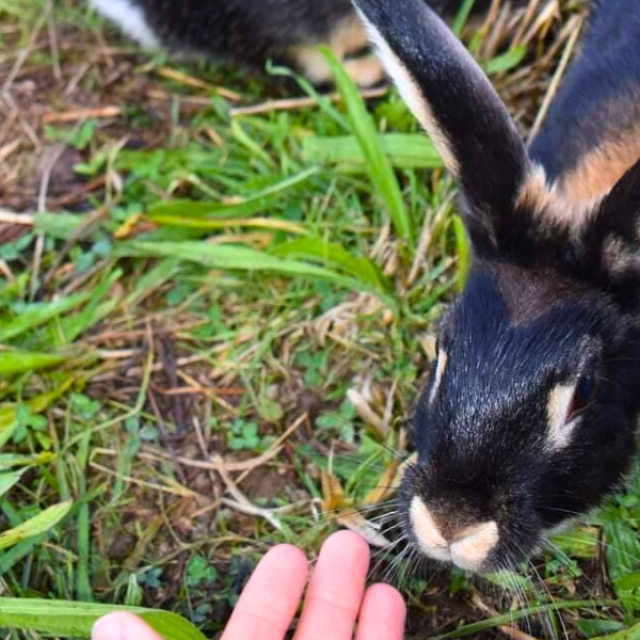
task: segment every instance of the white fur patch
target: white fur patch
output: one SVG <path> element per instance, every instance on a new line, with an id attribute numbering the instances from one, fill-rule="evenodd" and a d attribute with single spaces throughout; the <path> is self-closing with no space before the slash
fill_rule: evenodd
<path id="1" fill-rule="evenodd" d="M 330 82 L 332 78 L 332 74 L 331 69 L 326 59 L 316 45 L 302 46 L 292 47 L 289 52 L 302 72 L 312 83 L 317 84 Z"/>
<path id="2" fill-rule="evenodd" d="M 548 422 L 549 424 L 547 445 L 550 450 L 555 451 L 562 450 L 570 443 L 573 432 L 580 418 L 578 417 L 568 423 L 566 422 L 576 387 L 576 383 L 565 385 L 558 385 L 550 392 L 547 407 Z"/>
<path id="3" fill-rule="evenodd" d="M 330 82 L 334 78 L 331 69 L 325 57 L 316 46 L 299 46 L 291 48 L 289 52 L 304 75 L 315 84 Z M 384 70 L 378 58 L 372 55 L 351 59 L 342 59 L 345 69 L 358 86 L 363 88 L 370 87 L 384 80 Z"/>
<path id="4" fill-rule="evenodd" d="M 412 526 L 422 552 L 429 557 L 441 561 L 451 561 L 460 568 L 471 571 L 479 571 L 489 555 L 499 542 L 499 530 L 496 521 L 489 521 L 468 527 L 458 533 L 450 544 L 446 540 L 441 533 L 430 511 L 419 497 L 415 496 L 411 502 L 410 515 Z"/>
<path id="5" fill-rule="evenodd" d="M 376 48 L 389 76 L 394 80 L 400 92 L 401 96 L 432 139 L 438 150 L 448 170 L 455 175 L 459 176 L 459 165 L 451 149 L 448 139 L 439 126 L 430 106 L 421 91 L 416 81 L 411 74 L 391 48 L 382 35 L 359 9 L 358 12 L 366 26 L 372 41 Z"/>
<path id="6" fill-rule="evenodd" d="M 468 528 L 461 532 L 458 536 L 452 543 L 450 547 L 451 557 L 453 561 L 458 567 L 470 571 L 479 571 L 491 552 L 499 542 L 499 531 L 496 521 L 489 521 Z"/>
<path id="7" fill-rule="evenodd" d="M 443 378 L 444 372 L 446 368 L 448 357 L 444 350 L 440 349 L 438 353 L 435 376 L 433 385 L 429 395 L 429 404 L 433 403 L 435 399 Z"/>
<path id="8" fill-rule="evenodd" d="M 410 509 L 410 519 L 420 547 L 424 554 L 436 560 L 447 561 L 451 559 L 447 542 L 439 531 L 431 513 L 422 500 L 416 495 L 412 501 Z"/>
<path id="9" fill-rule="evenodd" d="M 360 87 L 371 87 L 381 82 L 385 77 L 384 70 L 378 58 L 374 55 L 365 56 L 363 57 L 344 61 L 345 69 L 354 80 Z"/>
<path id="10" fill-rule="evenodd" d="M 138 42 L 143 46 L 149 48 L 160 48 L 160 42 L 146 20 L 142 8 L 138 6 L 131 0 L 90 0 L 91 4 L 104 16 L 119 26 L 124 33 Z"/>

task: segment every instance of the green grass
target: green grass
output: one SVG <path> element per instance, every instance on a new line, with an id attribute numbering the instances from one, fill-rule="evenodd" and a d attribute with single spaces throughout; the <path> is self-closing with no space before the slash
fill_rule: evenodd
<path id="1" fill-rule="evenodd" d="M 255 559 L 274 542 L 294 542 L 313 555 L 328 532 L 351 517 L 350 507 L 380 499 L 396 468 L 395 450 L 408 455 L 406 420 L 428 364 L 429 344 L 435 321 L 466 278 L 470 251 L 452 200 L 454 188 L 434 151 L 395 92 L 365 104 L 333 60 L 343 103 L 331 103 L 300 82 L 317 100 L 308 107 L 231 118 L 228 92 L 195 88 L 162 72 L 166 65 L 190 77 L 238 91 L 251 104 L 289 93 L 298 86 L 285 69 L 268 79 L 203 64 L 183 67 L 160 56 L 146 57 L 118 39 L 80 4 L 58 1 L 50 18 L 41 0 L 0 0 L 0 70 L 12 70 L 20 47 L 33 43 L 11 91 L 34 91 L 30 107 L 51 114 L 73 110 L 89 98 L 92 107 L 119 106 L 122 116 L 45 124 L 24 107 L 42 147 L 60 144 L 74 150 L 72 171 L 58 194 L 59 174 L 51 175 L 49 203 L 96 183 L 73 203 L 36 212 L 35 151 L 28 142 L 8 160 L 17 173 L 0 173 L 0 208 L 16 207 L 12 193 L 21 193 L 29 223 L 25 234 L 0 245 L 0 422 L 0 577 L 8 608 L 0 610 L 7 638 L 38 638 L 43 631 L 84 636 L 98 604 L 158 607 L 183 615 L 210 637 L 221 628 Z M 458 573 L 411 581 L 401 568 L 380 557 L 379 572 L 400 581 L 412 606 L 411 633 L 414 638 L 492 637 L 512 621 L 536 637 L 637 637 L 640 620 L 640 484 L 634 479 L 626 490 L 575 530 L 557 538 L 554 549 L 521 573 L 478 582 Z M 527 59 L 520 43 L 483 62 L 507 89 Z M 50 623 L 32 618 L 33 599 L 91 602 L 62 630 L 60 610 L 41 608 Z M 260 511 L 248 516 L 228 497 L 228 476 Z M 192 465 L 224 454 L 228 473 Z M 47 23 L 56 26 L 57 48 L 47 35 Z M 472 604 L 478 595 L 497 616 Z M 350 389 L 360 394 L 357 406 L 346 399 Z M 269 458 L 249 473 L 254 459 Z"/>

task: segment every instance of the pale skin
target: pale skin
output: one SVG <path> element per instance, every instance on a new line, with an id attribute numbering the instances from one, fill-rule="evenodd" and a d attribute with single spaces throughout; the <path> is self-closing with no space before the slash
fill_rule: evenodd
<path id="1" fill-rule="evenodd" d="M 365 541 L 355 533 L 342 531 L 329 537 L 324 544 L 310 580 L 308 562 L 303 552 L 294 546 L 280 545 L 268 552 L 259 563 L 235 607 L 231 618 L 220 640 L 283 640 L 292 623 L 300 602 L 304 599 L 303 609 L 293 640 L 351 640 L 355 636 L 355 640 L 403 640 L 406 609 L 402 596 L 392 587 L 382 584 L 365 587 L 370 560 L 369 548 Z M 92 640 L 163 640 L 140 619 L 128 613 L 113 613 L 99 620 L 93 629 Z"/>

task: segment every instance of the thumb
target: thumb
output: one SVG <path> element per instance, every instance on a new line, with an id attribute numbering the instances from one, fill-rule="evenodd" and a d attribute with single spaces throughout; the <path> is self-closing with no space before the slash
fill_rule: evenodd
<path id="1" fill-rule="evenodd" d="M 162 640 L 158 634 L 147 626 L 141 619 L 130 613 L 123 612 L 121 613 L 112 613 L 98 620 L 95 624 L 92 631 L 92 640 Z"/>

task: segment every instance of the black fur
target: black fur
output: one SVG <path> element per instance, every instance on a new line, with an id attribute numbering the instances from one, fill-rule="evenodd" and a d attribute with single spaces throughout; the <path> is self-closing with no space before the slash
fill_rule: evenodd
<path id="1" fill-rule="evenodd" d="M 434 404 L 428 402 L 433 376 L 418 405 L 414 420 L 419 461 L 405 480 L 405 498 L 419 494 L 444 523 L 453 520 L 457 527 L 492 520 L 500 526 L 500 542 L 489 559 L 486 569 L 513 567 L 542 542 L 544 532 L 597 505 L 602 496 L 614 488 L 629 465 L 640 402 L 633 386 L 626 383 L 640 375 L 640 332 L 629 319 L 621 318 L 615 305 L 593 291 L 557 302 L 548 313 L 515 327 L 499 285 L 496 264 L 477 262 L 465 292 L 443 320 L 438 339 L 450 360 Z M 583 422 L 567 450 L 552 454 L 546 449 L 547 399 L 554 385 L 571 381 L 582 367 L 597 379 L 598 398 L 583 415 Z M 586 351 L 590 355 L 585 363 L 580 360 Z"/>
<path id="2" fill-rule="evenodd" d="M 451 55 L 452 43 L 456 44 L 450 31 L 421 0 L 406 0 L 401 7 L 386 0 L 366 0 L 357 4 L 384 35 L 392 49 L 411 72 L 423 94 L 429 96 L 429 105 L 456 158 L 464 158 L 458 177 L 462 185 L 465 196 L 474 208 L 489 208 L 498 215 L 511 214 L 513 202 L 528 170 L 529 160 L 522 140 L 499 97 L 484 75 L 470 72 L 470 57 Z M 497 166 L 501 167 L 500 173 L 492 170 Z M 486 171 L 477 171 L 482 167 L 486 167 Z"/>
<path id="3" fill-rule="evenodd" d="M 262 65 L 269 58 L 288 62 L 288 49 L 292 46 L 325 42 L 334 26 L 353 13 L 349 0 L 340 0 L 333 2 L 297 2 L 293 0 L 180 0 L 138 0 L 148 20 L 164 44 L 171 49 L 184 50 L 240 61 L 252 65 Z"/>
<path id="4" fill-rule="evenodd" d="M 448 36 L 441 21 L 417 0 L 397 0 L 392 7 L 384 0 L 354 0 L 403 64 L 437 121 L 425 123 L 443 152 L 452 154 L 463 194 L 465 221 L 475 253 L 468 287 L 446 314 L 439 331 L 439 351 L 447 355 L 442 378 L 435 392 L 436 365 L 413 419 L 419 462 L 409 469 L 402 488 L 406 532 L 417 546 L 426 549 L 411 521 L 411 505 L 416 495 L 422 499 L 449 545 L 464 528 L 492 521 L 498 524 L 499 542 L 478 571 L 510 567 L 534 551 L 550 529 L 592 508 L 620 482 L 629 467 L 640 410 L 640 397 L 635 388 L 640 372 L 640 162 L 629 169 L 593 211 L 578 211 L 579 219 L 566 221 L 563 201 L 534 179 L 534 167 L 506 110 L 471 57 Z M 613 132 L 621 140 L 640 120 L 640 107 L 631 108 L 627 119 L 588 119 L 603 99 L 621 105 L 628 97 L 611 70 L 626 67 L 621 81 L 635 86 L 640 70 L 640 15 L 630 16 L 628 32 L 624 20 L 640 3 L 611 0 L 600 5 L 580 56 L 533 152 L 554 179 L 573 168 L 583 154 Z M 594 395 L 575 423 L 570 409 L 559 427 L 569 438 L 559 446 L 551 438 L 549 404 L 553 388 L 578 384 L 584 375 L 595 381 Z"/>
<path id="5" fill-rule="evenodd" d="M 200 54 L 262 68 L 268 59 L 289 64 L 296 63 L 291 54 L 291 47 L 322 44 L 327 42 L 332 32 L 345 18 L 354 17 L 354 10 L 350 0 L 132 0 L 132 4 L 141 8 L 155 35 L 165 47 L 175 51 Z M 454 13 L 459 7 L 462 0 L 433 0 L 432 5 L 443 13 Z M 476 9 L 486 8 L 490 0 L 480 0 Z M 349 53 L 358 54 L 358 50 Z"/>

